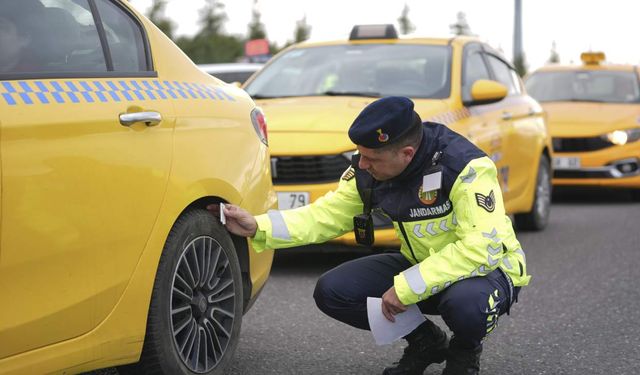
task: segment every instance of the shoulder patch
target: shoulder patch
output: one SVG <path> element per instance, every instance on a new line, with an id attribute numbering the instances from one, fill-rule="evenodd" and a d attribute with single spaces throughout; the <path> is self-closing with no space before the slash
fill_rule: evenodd
<path id="1" fill-rule="evenodd" d="M 475 193 L 476 201 L 478 206 L 482 207 L 484 209 L 488 212 L 493 212 L 495 209 L 495 196 L 493 191 L 492 189 L 488 195 L 486 195 L 486 196 L 480 193 Z"/>
<path id="2" fill-rule="evenodd" d="M 476 177 L 476 172 L 473 167 L 469 167 L 469 170 L 467 174 L 463 176 L 460 176 L 462 183 L 470 183 L 474 181 Z"/>
<path id="3" fill-rule="evenodd" d="M 348 181 L 354 178 L 355 176 L 355 171 L 353 167 L 349 167 L 343 174 L 342 173 L 341 180 Z"/>

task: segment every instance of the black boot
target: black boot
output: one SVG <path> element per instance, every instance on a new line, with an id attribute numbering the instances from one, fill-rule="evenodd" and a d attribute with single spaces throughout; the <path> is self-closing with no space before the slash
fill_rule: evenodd
<path id="1" fill-rule="evenodd" d="M 428 320 L 404 338 L 408 341 L 408 345 L 404 350 L 403 356 L 399 361 L 394 363 L 395 366 L 385 368 L 382 375 L 422 375 L 427 366 L 433 363 L 441 363 L 445 360 L 448 346 L 448 338 L 445 332 L 432 322 Z"/>
<path id="2" fill-rule="evenodd" d="M 446 366 L 442 374 L 443 375 L 478 375 L 480 368 L 480 358 L 482 350 L 482 344 L 472 349 L 461 347 L 454 336 L 453 337 L 446 356 Z"/>

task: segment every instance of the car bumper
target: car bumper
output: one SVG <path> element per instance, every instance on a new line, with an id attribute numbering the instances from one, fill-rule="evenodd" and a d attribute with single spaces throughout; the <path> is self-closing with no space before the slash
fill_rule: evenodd
<path id="1" fill-rule="evenodd" d="M 324 195 L 328 192 L 336 189 L 339 182 L 331 182 L 329 183 L 297 185 L 274 185 L 274 189 L 279 193 L 296 192 L 304 192 L 309 193 L 310 202 L 313 202 Z M 394 229 L 391 222 L 387 219 L 377 216 L 374 221 L 375 229 L 375 239 L 374 246 L 379 247 L 400 247 L 400 242 Z M 347 245 L 357 245 L 354 234 L 350 232 L 331 241 L 332 242 Z"/>
<path id="2" fill-rule="evenodd" d="M 635 142 L 624 146 L 610 147 L 606 149 L 591 152 L 571 153 L 554 153 L 554 159 L 563 158 L 572 158 L 579 161 L 579 166 L 561 167 L 555 166 L 553 184 L 559 186 L 595 186 L 629 188 L 640 188 L 640 142 Z"/>

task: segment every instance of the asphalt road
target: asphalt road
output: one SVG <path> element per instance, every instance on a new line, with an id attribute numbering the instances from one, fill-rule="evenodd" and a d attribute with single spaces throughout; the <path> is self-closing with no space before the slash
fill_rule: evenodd
<path id="1" fill-rule="evenodd" d="M 640 374 L 640 290 L 640 203 L 633 203 L 624 192 L 606 191 L 582 192 L 563 192 L 555 195 L 550 226 L 542 233 L 518 233 L 527 256 L 529 273 L 533 276 L 530 286 L 522 290 L 519 302 L 512 308 L 511 315 L 500 317 L 499 326 L 485 342 L 480 373 L 487 374 Z M 377 374 L 401 355 L 403 343 L 399 342 L 389 346 L 376 346 L 370 333 L 352 328 L 326 317 L 316 308 L 312 295 L 316 280 L 322 273 L 343 262 L 364 254 L 321 246 L 300 251 L 280 250 L 276 254 L 270 279 L 257 302 L 244 318 L 241 339 L 229 374 Z M 433 365 L 424 374 L 440 374 L 443 365 Z"/>
<path id="2" fill-rule="evenodd" d="M 517 234 L 527 254 L 528 269 L 533 278 L 530 286 L 522 290 L 519 302 L 512 309 L 511 315 L 501 317 L 498 328 L 485 342 L 480 371 L 485 374 L 640 374 L 640 203 L 633 203 L 624 192 L 607 191 L 579 192 L 561 192 L 555 196 L 550 225 L 544 232 Z M 323 252 L 317 249 L 297 252 L 285 250 L 277 251 L 270 280 L 252 310 L 245 316 L 241 339 L 230 374 L 376 374 L 402 354 L 403 342 L 389 346 L 376 346 L 369 332 L 358 330 L 328 318 L 316 308 L 312 295 L 316 280 L 322 273 L 340 263 L 362 255 L 345 252 Z M 424 374 L 440 374 L 443 366 L 432 366 Z"/>

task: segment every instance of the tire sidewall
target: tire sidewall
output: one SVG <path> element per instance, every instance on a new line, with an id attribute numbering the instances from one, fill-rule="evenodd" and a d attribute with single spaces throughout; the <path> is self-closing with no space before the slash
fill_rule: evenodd
<path id="1" fill-rule="evenodd" d="M 534 204 L 532 208 L 533 218 L 535 222 L 535 227 L 539 230 L 545 228 L 549 219 L 551 200 L 552 186 L 552 182 L 550 162 L 546 156 L 542 155 L 540 159 L 536 182 L 536 190 Z M 538 193 L 538 188 L 540 184 L 545 184 L 548 192 L 547 197 L 540 197 Z M 545 204 L 546 215 L 541 215 L 538 209 L 539 204 Z M 547 202 L 541 202 L 544 198 Z"/>
<path id="2" fill-rule="evenodd" d="M 163 373 L 170 374 L 199 374 L 190 370 L 183 362 L 174 343 L 171 318 L 169 313 L 173 282 L 173 276 L 186 246 L 198 237 L 209 236 L 219 242 L 229 261 L 234 282 L 235 299 L 234 310 L 234 320 L 231 332 L 231 337 L 222 359 L 215 368 L 204 374 L 221 374 L 230 362 L 237 346 L 240 332 L 242 317 L 242 281 L 239 263 L 232 240 L 226 231 L 210 213 L 204 210 L 194 210 L 183 214 L 174 226 L 165 245 L 156 277 L 150 312 L 150 327 L 153 331 L 151 337 L 152 342 L 144 344 L 155 345 L 158 355 L 158 361 Z"/>

